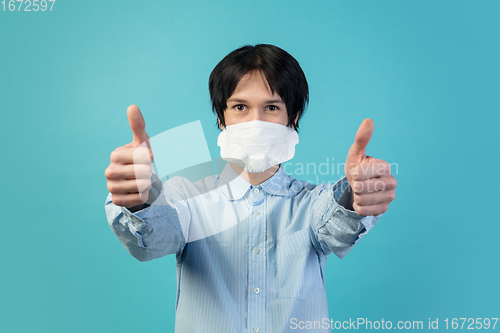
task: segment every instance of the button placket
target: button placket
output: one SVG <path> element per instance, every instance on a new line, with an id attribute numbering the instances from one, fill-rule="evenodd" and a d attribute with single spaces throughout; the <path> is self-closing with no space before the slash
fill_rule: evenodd
<path id="1" fill-rule="evenodd" d="M 248 298 L 249 303 L 248 326 L 255 332 L 260 332 L 265 325 L 265 292 L 264 288 L 266 284 L 266 265 L 265 244 L 267 227 L 266 222 L 265 205 L 266 199 L 265 193 L 260 187 L 252 187 L 250 191 L 251 213 L 249 220 L 249 237 L 248 250 L 250 254 L 248 258 L 249 260 Z"/>

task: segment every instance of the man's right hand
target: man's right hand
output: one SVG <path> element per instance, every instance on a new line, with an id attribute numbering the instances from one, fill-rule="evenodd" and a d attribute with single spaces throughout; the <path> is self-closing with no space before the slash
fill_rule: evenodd
<path id="1" fill-rule="evenodd" d="M 139 109 L 136 105 L 130 105 L 127 110 L 128 120 L 133 133 L 133 141 L 130 143 L 116 149 L 110 154 L 110 164 L 105 171 L 105 175 L 107 179 L 107 187 L 112 196 L 112 200 L 115 205 L 128 208 L 145 203 L 148 199 L 151 186 L 152 164 L 154 157 L 149 142 L 149 137 L 145 130 L 145 121 Z"/>

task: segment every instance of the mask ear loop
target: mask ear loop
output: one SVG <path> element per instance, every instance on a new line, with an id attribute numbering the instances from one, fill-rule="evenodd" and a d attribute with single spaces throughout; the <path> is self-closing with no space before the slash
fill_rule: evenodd
<path id="1" fill-rule="evenodd" d="M 298 133 L 294 130 L 292 131 L 294 132 L 290 131 L 287 134 L 288 147 L 287 156 L 288 160 L 290 160 L 295 154 L 295 148 L 299 141 Z M 293 151 L 293 154 L 294 155 L 290 156 L 292 151 Z"/>

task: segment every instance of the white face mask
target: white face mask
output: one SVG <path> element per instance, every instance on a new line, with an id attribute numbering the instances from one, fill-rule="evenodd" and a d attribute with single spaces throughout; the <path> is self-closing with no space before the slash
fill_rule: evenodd
<path id="1" fill-rule="evenodd" d="M 227 126 L 220 134 L 217 143 L 221 148 L 221 158 L 225 160 L 241 166 L 248 172 L 253 173 L 262 172 L 271 167 L 289 160 L 294 156 L 295 150 L 295 146 L 299 141 L 297 132 L 289 127 L 279 124 L 263 121 L 256 120 Z"/>

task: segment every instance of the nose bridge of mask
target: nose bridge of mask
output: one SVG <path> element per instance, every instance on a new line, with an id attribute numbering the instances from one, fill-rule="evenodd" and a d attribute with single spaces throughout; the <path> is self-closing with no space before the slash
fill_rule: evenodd
<path id="1" fill-rule="evenodd" d="M 281 144 L 288 141 L 288 133 L 286 126 L 262 121 L 254 121 L 252 122 L 228 126 L 226 140 L 229 142 L 245 146 L 265 147 L 271 144 Z M 240 125 L 248 125 L 245 127 Z M 257 127 L 262 126 L 264 127 Z"/>
<path id="2" fill-rule="evenodd" d="M 227 129 L 228 134 L 232 135 L 236 135 L 244 137 L 262 136 L 266 136 L 270 137 L 271 136 L 284 135 L 286 132 L 286 127 L 278 124 L 273 125 L 277 127 L 270 127 L 267 124 L 262 127 L 257 127 L 262 125 L 260 124 L 268 122 L 260 122 L 256 124 L 250 124 L 246 127 L 235 125 L 229 126 Z"/>
<path id="3" fill-rule="evenodd" d="M 240 145 L 246 147 L 266 147 L 272 144 L 284 144 L 289 141 L 285 137 L 276 137 L 278 138 L 269 137 L 255 136 L 250 138 L 235 136 L 228 135 L 226 139 L 227 143 Z"/>

